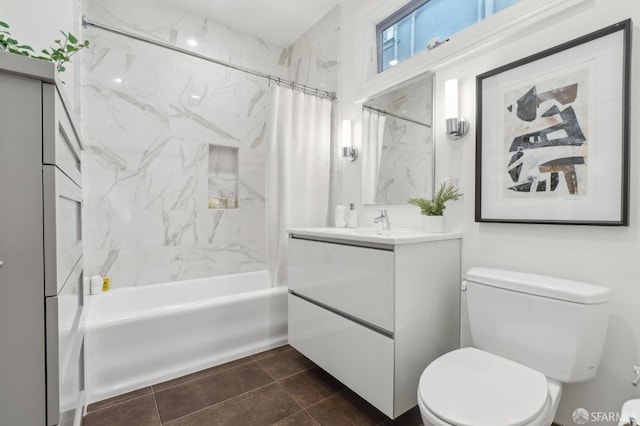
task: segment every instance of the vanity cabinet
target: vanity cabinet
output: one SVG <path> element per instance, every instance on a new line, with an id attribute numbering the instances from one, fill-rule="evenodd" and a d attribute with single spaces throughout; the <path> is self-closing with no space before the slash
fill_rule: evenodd
<path id="1" fill-rule="evenodd" d="M 85 293 L 82 254 L 82 223 L 81 170 L 82 144 L 59 92 L 53 64 L 0 51 L 0 198 L 0 349 L 0 425 L 50 426 L 78 424 L 81 416 L 83 377 L 83 338 L 82 323 Z"/>
<path id="2" fill-rule="evenodd" d="M 428 364 L 441 355 L 459 347 L 460 236 L 456 234 L 423 234 L 421 238 L 360 238 L 356 235 L 323 234 L 322 230 L 307 228 L 289 231 L 289 343 L 295 348 L 391 418 L 395 418 L 417 404 L 416 395 L 419 377 Z"/>

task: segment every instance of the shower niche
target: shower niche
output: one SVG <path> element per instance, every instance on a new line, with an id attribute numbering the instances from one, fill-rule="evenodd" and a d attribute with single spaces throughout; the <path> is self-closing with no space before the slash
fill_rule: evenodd
<path id="1" fill-rule="evenodd" d="M 239 148 L 213 144 L 209 144 L 208 149 L 208 209 L 238 209 L 238 188 Z"/>

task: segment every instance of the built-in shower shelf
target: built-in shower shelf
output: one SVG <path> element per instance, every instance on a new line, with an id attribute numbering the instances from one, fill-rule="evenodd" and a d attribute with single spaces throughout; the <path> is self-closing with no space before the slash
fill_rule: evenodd
<path id="1" fill-rule="evenodd" d="M 208 173 L 208 208 L 219 210 L 234 210 L 238 208 L 238 175 L 239 165 L 238 148 L 212 144 L 209 144 L 208 161 L 209 166 Z"/>

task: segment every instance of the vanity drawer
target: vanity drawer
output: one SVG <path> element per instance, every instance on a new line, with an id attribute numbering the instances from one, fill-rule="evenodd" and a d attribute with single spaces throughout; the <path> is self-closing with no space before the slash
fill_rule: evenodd
<path id="1" fill-rule="evenodd" d="M 394 332 L 394 252 L 389 250 L 352 246 L 333 243 L 290 238 L 289 243 L 289 288 L 294 292 L 348 314 L 365 322 L 390 332 Z"/>
<path id="2" fill-rule="evenodd" d="M 394 343 L 392 339 L 353 322 L 289 293 L 288 303 L 289 317 L 289 344 L 295 348 L 383 412 L 388 416 L 393 418 L 394 377 Z"/>
<path id="3" fill-rule="evenodd" d="M 81 188 L 55 166 L 45 165 L 43 169 L 44 223 L 45 269 L 45 296 L 54 296 L 59 293 L 63 285 L 67 280 L 82 254 L 82 211 Z"/>
<path id="4" fill-rule="evenodd" d="M 63 103 L 54 85 L 44 83 L 43 86 L 43 164 L 55 165 L 78 185 L 81 186 L 81 155 L 82 147 Z"/>
<path id="5" fill-rule="evenodd" d="M 79 385 L 81 354 L 81 349 L 83 341 L 83 330 L 81 323 L 83 312 L 83 273 L 82 258 L 77 263 L 67 281 L 62 287 L 58 295 L 45 298 L 46 325 L 47 399 L 47 425 L 57 425 L 61 414 L 72 410 L 78 406 L 79 394 Z"/>

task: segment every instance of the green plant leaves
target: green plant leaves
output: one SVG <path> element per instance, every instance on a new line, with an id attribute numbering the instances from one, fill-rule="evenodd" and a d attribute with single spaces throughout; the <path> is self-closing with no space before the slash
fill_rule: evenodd
<path id="1" fill-rule="evenodd" d="M 9 31 L 0 30 L 0 51 L 4 51 L 41 60 L 49 61 L 54 63 L 58 72 L 64 72 L 67 68 L 63 65 L 70 62 L 72 56 L 82 49 L 89 47 L 89 41 L 85 40 L 81 42 L 73 34 L 60 31 L 64 38 L 53 41 L 58 46 L 41 50 L 39 54 L 35 54 L 34 49 L 30 46 L 26 44 L 20 44 L 16 39 L 12 38 Z M 10 27 L 6 22 L 0 21 L 0 28 L 9 29 Z"/>
<path id="2" fill-rule="evenodd" d="M 415 205 L 419 207 L 422 215 L 435 216 L 442 216 L 446 206 L 446 202 L 452 200 L 458 200 L 462 195 L 453 183 L 442 183 L 433 200 L 429 200 L 422 198 L 412 198 L 408 200 L 410 204 Z"/>

